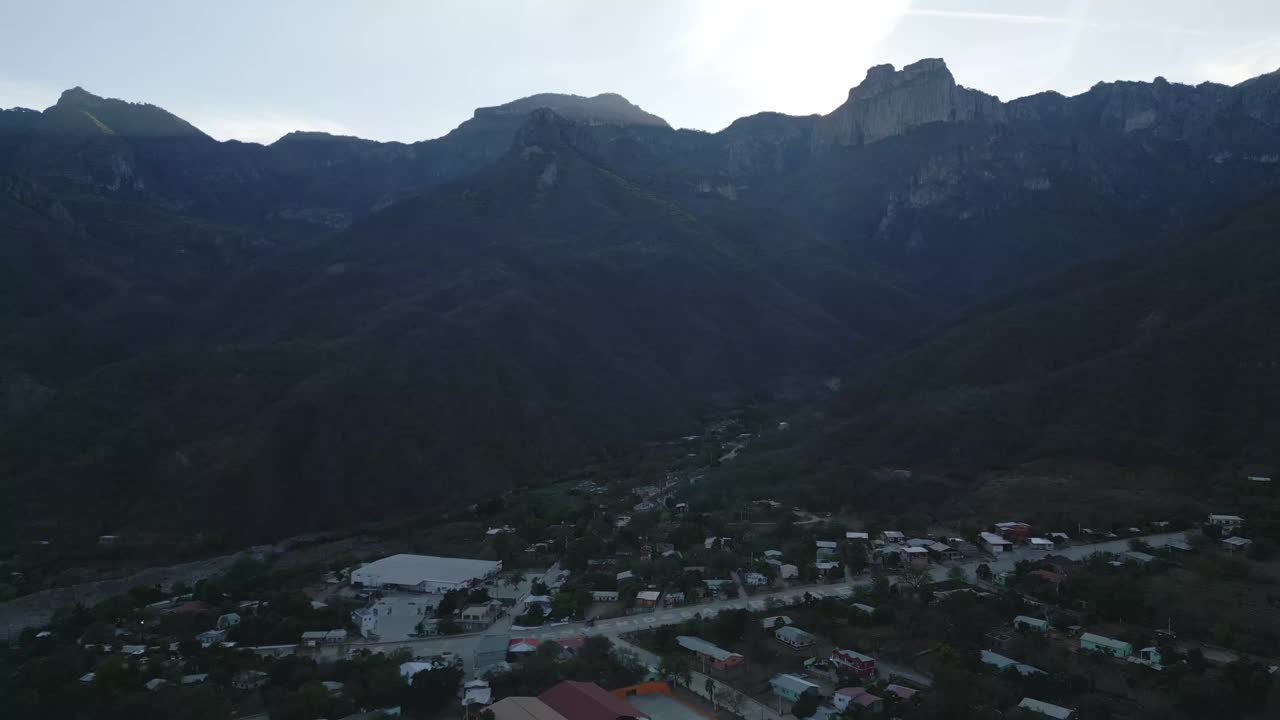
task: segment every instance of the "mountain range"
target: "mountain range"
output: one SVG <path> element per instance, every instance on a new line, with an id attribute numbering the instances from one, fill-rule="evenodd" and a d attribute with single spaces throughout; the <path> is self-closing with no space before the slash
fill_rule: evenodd
<path id="1" fill-rule="evenodd" d="M 257 537 L 407 511 L 553 477 L 580 462 L 697 427 L 704 414 L 797 378 L 845 377 L 823 453 L 848 453 L 860 462 L 991 467 L 1045 457 L 1088 457 L 1123 463 L 1171 463 L 1201 470 L 1274 460 L 1278 432 L 1263 403 L 1275 394 L 1275 189 L 1280 179 L 1280 73 L 1235 85 L 1105 82 L 1074 98 L 1048 92 L 1007 102 L 957 84 L 941 59 L 874 67 L 831 114 L 801 117 L 761 112 L 714 133 L 677 129 L 619 96 L 539 95 L 477 112 L 445 137 L 408 144 L 294 132 L 269 145 L 216 141 L 164 109 L 69 90 L 46 111 L 0 110 L 0 492 L 12 532 L 109 532 L 126 526 L 175 531 L 206 528 Z"/>

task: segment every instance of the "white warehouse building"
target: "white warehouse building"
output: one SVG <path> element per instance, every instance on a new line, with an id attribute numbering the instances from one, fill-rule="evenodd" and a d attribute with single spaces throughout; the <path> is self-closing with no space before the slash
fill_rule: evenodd
<path id="1" fill-rule="evenodd" d="M 398 554 L 364 565 L 351 573 L 351 583 L 370 588 L 388 587 L 427 593 L 441 593 L 470 587 L 502 571 L 502 562 L 406 554 Z"/>

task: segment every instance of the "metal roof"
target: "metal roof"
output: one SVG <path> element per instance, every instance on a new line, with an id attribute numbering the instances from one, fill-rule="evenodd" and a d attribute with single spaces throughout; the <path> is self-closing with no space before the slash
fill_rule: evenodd
<path id="1" fill-rule="evenodd" d="M 682 636 L 677 636 L 677 643 L 682 647 L 693 652 L 710 657 L 718 661 L 724 661 L 736 656 L 741 657 L 739 654 L 731 652 L 700 638 L 693 636 Z"/>
<path id="2" fill-rule="evenodd" d="M 414 586 L 424 582 L 433 582 L 445 584 L 460 584 L 489 575 L 501 568 L 501 562 L 492 561 L 407 554 L 398 554 L 381 559 L 353 571 L 352 578 L 354 582 L 366 582 L 365 578 L 374 582 L 393 585 Z"/>
<path id="3" fill-rule="evenodd" d="M 1082 643 L 1087 641 L 1093 644 L 1120 650 L 1126 648 L 1131 650 L 1131 645 L 1126 642 L 1087 632 L 1081 635 L 1080 639 Z"/>
<path id="4" fill-rule="evenodd" d="M 791 690 L 797 693 L 803 693 L 811 689 L 818 690 L 819 686 L 802 678 L 788 674 L 780 674 L 773 677 L 770 681 L 771 685 L 781 688 Z"/>
<path id="5" fill-rule="evenodd" d="M 1030 698 L 1023 698 L 1018 707 L 1048 716 L 1057 720 L 1067 720 L 1073 715 L 1073 710 L 1042 701 L 1037 700 Z"/>

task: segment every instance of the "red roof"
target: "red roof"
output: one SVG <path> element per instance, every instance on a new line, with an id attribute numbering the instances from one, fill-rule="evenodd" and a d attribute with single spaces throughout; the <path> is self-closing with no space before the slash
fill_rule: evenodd
<path id="1" fill-rule="evenodd" d="M 615 696 L 593 683 L 564 681 L 539 695 L 539 699 L 569 720 L 616 720 L 621 717 L 636 718 L 644 718 L 643 714 L 624 700 Z"/>
<path id="2" fill-rule="evenodd" d="M 186 602 L 173 608 L 170 612 L 177 614 L 211 614 L 214 608 L 209 604 L 203 601 L 196 600 Z"/>
<path id="3" fill-rule="evenodd" d="M 585 641 L 585 637 L 581 636 L 577 636 L 575 637 L 571 637 L 561 638 L 555 641 L 565 650 L 570 650 L 576 652 L 584 646 Z"/>
<path id="4" fill-rule="evenodd" d="M 870 693 L 863 693 L 863 694 L 856 696 L 852 699 L 852 702 L 864 707 L 869 707 L 882 700 L 880 697 Z"/>

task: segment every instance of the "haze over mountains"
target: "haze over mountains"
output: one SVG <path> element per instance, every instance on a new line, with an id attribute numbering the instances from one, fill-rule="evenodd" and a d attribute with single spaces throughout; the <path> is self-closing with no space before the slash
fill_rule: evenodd
<path id="1" fill-rule="evenodd" d="M 1280 74 L 1238 84 L 1102 83 L 1075 98 L 1046 93 L 1007 102 L 957 84 L 941 60 L 923 60 L 899 70 L 879 65 L 827 116 L 750 115 L 716 134 L 676 129 L 618 96 L 541 95 L 482 110 L 443 138 L 408 144 L 295 132 L 268 146 L 214 140 L 165 110 L 69 90 L 47 111 L 0 110 L 0 488 L 13 532 L 72 525 L 92 533 L 120 526 L 229 529 L 247 536 L 323 526 L 545 479 L 590 457 L 693 428 L 707 411 L 797 377 L 845 376 L 848 391 L 824 452 L 847 452 L 859 462 L 989 467 L 1051 456 L 1206 469 L 1274 459 L 1280 427 L 1264 413 L 1277 393 L 1277 183 L 1280 179 Z"/>

